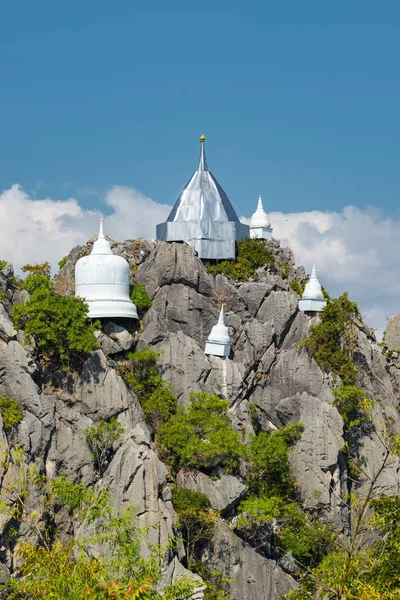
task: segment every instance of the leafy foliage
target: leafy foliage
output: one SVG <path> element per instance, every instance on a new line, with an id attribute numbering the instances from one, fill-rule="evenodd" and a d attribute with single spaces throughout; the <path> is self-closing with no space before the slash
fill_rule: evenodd
<path id="1" fill-rule="evenodd" d="M 130 296 L 132 301 L 136 306 L 139 312 L 143 312 L 149 309 L 152 305 L 152 301 L 150 297 L 147 293 L 145 285 L 134 282 L 132 286 Z"/>
<path id="2" fill-rule="evenodd" d="M 183 467 L 209 470 L 220 465 L 228 469 L 232 469 L 236 467 L 243 450 L 239 434 L 233 430 L 231 423 L 227 415 L 228 401 L 219 399 L 216 395 L 199 392 L 190 394 L 191 404 L 187 407 L 179 407 L 176 414 L 166 423 L 161 426 L 156 437 L 158 444 L 167 451 L 175 470 Z"/>
<path id="3" fill-rule="evenodd" d="M 325 526 L 311 519 L 295 501 L 288 501 L 276 496 L 268 497 L 264 496 L 258 497 L 253 496 L 242 502 L 239 508 L 240 514 L 238 521 L 238 529 L 246 533 L 246 538 L 251 540 L 259 548 L 265 543 L 274 545 L 281 553 L 291 553 L 293 557 L 304 565 L 317 565 L 328 550 L 332 542 L 332 535 Z"/>
<path id="4" fill-rule="evenodd" d="M 111 418 L 108 422 L 103 419 L 102 418 L 98 424 L 93 424 L 84 430 L 85 435 L 98 469 L 101 475 L 103 474 L 108 463 L 111 450 L 114 443 L 124 432 L 123 428 L 119 422 L 115 418 Z"/>
<path id="5" fill-rule="evenodd" d="M 176 412 L 177 403 L 175 395 L 171 392 L 171 386 L 163 380 L 156 362 L 161 352 L 155 352 L 148 348 L 128 354 L 126 363 L 119 366 L 119 371 L 125 381 L 137 395 L 142 405 L 146 421 L 152 426 L 153 430 L 157 430 L 162 424 L 170 419 Z"/>
<path id="6" fill-rule="evenodd" d="M 0 260 L 0 271 L 4 269 L 4 268 L 8 263 L 8 261 L 4 260 Z"/>
<path id="7" fill-rule="evenodd" d="M 66 263 L 68 258 L 69 257 L 65 256 L 58 262 L 58 265 L 60 269 L 65 266 Z"/>
<path id="8" fill-rule="evenodd" d="M 98 347 L 94 334 L 94 324 L 88 320 L 88 305 L 82 299 L 52 294 L 52 283 L 50 277 L 50 267 L 47 262 L 42 265 L 26 265 L 22 270 L 29 273 L 22 286 L 30 293 L 30 297 L 25 303 L 14 306 L 12 318 L 15 328 L 23 329 L 26 336 L 32 336 L 36 345 L 36 350 L 40 358 L 45 357 L 60 361 L 64 370 L 68 370 L 71 362 L 75 359 L 82 358 Z"/>
<path id="9" fill-rule="evenodd" d="M 361 317 L 356 303 L 350 301 L 346 292 L 336 300 L 328 298 L 326 306 L 321 313 L 320 322 L 311 328 L 308 336 L 301 342 L 301 346 L 306 348 L 310 356 L 315 359 L 319 366 L 326 371 L 331 371 L 336 375 L 340 376 L 345 384 L 352 384 L 357 374 L 357 368 L 352 360 L 355 347 L 354 334 L 354 319 Z"/>
<path id="10" fill-rule="evenodd" d="M 20 475 L 14 479 L 11 489 L 3 486 L 2 495 L 5 499 L 0 506 L 0 511 L 2 515 L 24 525 L 26 530 L 34 532 L 39 538 L 39 545 L 23 541 L 17 542 L 16 551 L 18 558 L 16 575 L 0 586 L 9 600 L 22 600 L 26 598 L 76 600 L 83 598 L 94 600 L 112 599 L 117 600 L 184 600 L 190 598 L 194 585 L 185 579 L 160 590 L 164 552 L 160 547 L 153 547 L 148 558 L 141 557 L 141 548 L 143 533 L 136 528 L 135 515 L 130 506 L 123 513 L 110 504 L 107 492 L 89 488 L 80 484 L 74 484 L 62 476 L 49 483 L 32 467 L 28 469 L 19 456 Z M 95 534 L 78 539 L 73 535 L 67 541 L 64 535 L 61 539 L 55 526 L 55 511 L 61 508 L 68 510 L 75 528 L 84 526 L 86 531 L 94 530 Z M 36 504 L 41 508 L 29 513 L 27 502 L 29 494 L 28 489 L 35 491 Z M 95 545 L 101 546 L 102 552 L 94 558 L 90 550 Z"/>
<path id="11" fill-rule="evenodd" d="M 252 238 L 247 238 L 238 243 L 237 250 L 237 257 L 236 261 L 225 260 L 213 265 L 208 265 L 207 267 L 210 273 L 214 276 L 220 273 L 224 274 L 234 280 L 244 281 L 250 278 L 257 279 L 256 269 L 264 265 L 274 263 L 274 258 L 272 253 L 268 248 L 263 240 Z"/>
<path id="12" fill-rule="evenodd" d="M 8 430 L 20 423 L 23 417 L 23 414 L 19 407 L 18 402 L 5 393 L 0 393 L 0 410 L 4 428 Z"/>
<path id="13" fill-rule="evenodd" d="M 294 443 L 300 439 L 303 428 L 302 424 L 296 423 L 271 433 L 260 432 L 258 436 L 253 438 L 250 444 L 246 448 L 245 454 L 247 465 L 249 490 L 254 494 L 258 495 L 267 494 L 267 495 L 287 497 L 293 492 L 294 484 L 291 474 L 289 459 L 290 448 Z"/>
<path id="14" fill-rule="evenodd" d="M 181 531 L 186 551 L 186 562 L 190 569 L 194 560 L 195 554 L 206 541 L 211 539 L 214 525 L 219 515 L 217 511 L 211 510 L 209 500 L 205 494 L 181 488 L 173 488 L 172 493 L 172 498 L 173 504 L 178 516 L 177 528 Z"/>
<path id="15" fill-rule="evenodd" d="M 334 400 L 333 405 L 337 408 L 343 419 L 346 429 L 349 430 L 360 424 L 362 418 L 369 419 L 369 412 L 373 405 L 373 401 L 367 397 L 361 388 L 353 385 L 342 385 L 333 390 Z"/>

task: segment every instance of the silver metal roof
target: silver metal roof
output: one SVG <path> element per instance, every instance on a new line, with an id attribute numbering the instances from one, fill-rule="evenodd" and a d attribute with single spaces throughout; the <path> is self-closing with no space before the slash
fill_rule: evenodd
<path id="1" fill-rule="evenodd" d="M 175 221 L 196 221 L 206 219 L 219 222 L 230 221 L 234 221 L 239 222 L 237 215 L 227 195 L 212 173 L 208 169 L 205 149 L 204 136 L 201 137 L 201 148 L 199 166 L 181 193 L 174 206 L 167 220 L 168 222 Z"/>
<path id="2" fill-rule="evenodd" d="M 235 258 L 235 242 L 250 236 L 248 226 L 241 223 L 227 195 L 214 176 L 208 169 L 204 145 L 205 137 L 200 136 L 201 148 L 199 166 L 181 193 L 165 223 L 159 224 L 157 228 L 157 239 L 167 241 L 184 241 L 195 248 L 200 258 L 217 259 L 226 259 Z"/>

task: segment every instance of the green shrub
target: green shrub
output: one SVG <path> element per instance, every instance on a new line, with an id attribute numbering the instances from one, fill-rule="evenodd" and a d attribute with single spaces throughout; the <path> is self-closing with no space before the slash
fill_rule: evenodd
<path id="1" fill-rule="evenodd" d="M 274 546 L 283 554 L 290 552 L 296 560 L 305 566 L 315 566 L 329 550 L 332 544 L 333 539 L 332 535 L 325 526 L 311 519 L 295 501 L 289 502 L 279 497 L 257 497 L 253 496 L 242 502 L 239 507 L 239 515 L 237 526 L 247 538 L 255 543 L 259 543 L 261 538 L 266 537 L 265 526 L 269 524 Z"/>
<path id="2" fill-rule="evenodd" d="M 211 539 L 214 525 L 218 517 L 218 512 L 210 509 L 210 502 L 206 495 L 198 492 L 180 488 L 173 488 L 172 493 L 172 501 L 178 516 L 176 526 L 181 532 L 186 551 L 186 560 L 188 568 L 191 568 L 195 558 L 195 554 L 199 549 L 207 540 Z"/>
<path id="3" fill-rule="evenodd" d="M 251 492 L 257 495 L 267 495 L 287 497 L 291 495 L 294 489 L 294 483 L 291 474 L 289 459 L 290 448 L 294 443 L 300 439 L 303 428 L 302 424 L 296 423 L 271 433 L 260 432 L 258 436 L 254 437 L 251 442 L 246 448 L 245 456 L 247 464 L 248 480 L 248 485 Z"/>
<path id="4" fill-rule="evenodd" d="M 342 378 L 345 384 L 353 384 L 358 371 L 353 361 L 353 354 L 355 349 L 354 328 L 354 319 L 361 317 L 356 303 L 349 301 L 347 292 L 337 299 L 328 299 L 325 307 L 320 314 L 320 322 L 311 328 L 308 336 L 299 345 L 306 348 L 309 354 L 324 371 L 331 371 Z"/>
<path id="5" fill-rule="evenodd" d="M 102 418 L 99 423 L 95 423 L 85 429 L 85 436 L 100 474 L 103 474 L 108 463 L 110 455 L 114 442 L 122 435 L 124 431 L 122 426 L 115 418 L 111 418 L 108 422 Z"/>
<path id="6" fill-rule="evenodd" d="M 272 253 L 268 248 L 263 240 L 252 238 L 247 238 L 238 243 L 237 257 L 236 261 L 222 261 L 214 265 L 207 265 L 209 272 L 214 276 L 220 273 L 224 274 L 234 280 L 242 281 L 251 278 L 257 279 L 256 269 L 264 265 L 274 263 L 274 258 Z"/>
<path id="7" fill-rule="evenodd" d="M 304 291 L 305 286 L 307 282 L 307 279 L 304 279 L 301 283 L 301 284 L 294 280 L 291 281 L 290 284 L 291 289 L 298 295 L 301 297 Z"/>
<path id="8" fill-rule="evenodd" d="M 369 419 L 369 412 L 373 405 L 373 401 L 367 397 L 362 389 L 353 385 L 341 385 L 341 386 L 333 390 L 334 399 L 333 404 L 338 410 L 342 417 L 345 426 L 347 430 L 359 425 L 361 421 L 361 418 Z"/>
<path id="9" fill-rule="evenodd" d="M 172 468 L 176 470 L 183 467 L 209 470 L 220 465 L 228 469 L 232 469 L 236 467 L 243 450 L 239 434 L 233 430 L 231 423 L 227 415 L 228 401 L 219 399 L 216 395 L 200 392 L 190 394 L 191 404 L 187 407 L 179 407 L 176 414 L 166 423 L 162 425 L 156 436 L 157 443 L 167 451 L 172 463 Z"/>
<path id="10" fill-rule="evenodd" d="M 3 424 L 5 430 L 9 430 L 13 427 L 19 424 L 23 417 L 23 413 L 22 413 L 16 400 L 12 398 L 8 395 L 4 393 L 0 393 L 0 410 L 2 418 Z"/>
<path id="11" fill-rule="evenodd" d="M 133 285 L 131 288 L 131 294 L 130 296 L 132 301 L 136 306 L 139 312 L 143 312 L 149 309 L 152 305 L 152 301 L 149 295 L 147 294 L 145 284 L 133 283 Z"/>
<path id="12" fill-rule="evenodd" d="M 6 295 L 6 292 L 2 290 L 0 292 L 0 301 L 1 303 L 4 299 Z"/>
<path id="13" fill-rule="evenodd" d="M 8 261 L 4 260 L 0 260 L 0 271 L 4 269 L 4 268 L 8 263 Z"/>
<path id="14" fill-rule="evenodd" d="M 66 263 L 68 258 L 67 256 L 63 257 L 58 263 L 58 265 L 60 269 L 64 266 L 65 266 Z"/>
<path id="15" fill-rule="evenodd" d="M 166 422 L 176 413 L 177 407 L 177 402 L 176 397 L 173 393 L 169 384 L 163 381 L 160 386 L 155 389 L 151 394 L 142 400 L 142 405 L 146 421 L 149 423 L 154 430 L 158 430 L 161 425 Z"/>
<path id="16" fill-rule="evenodd" d="M 35 342 L 38 356 L 60 361 L 63 369 L 67 371 L 72 360 L 82 359 L 99 346 L 94 335 L 95 326 L 88 318 L 88 306 L 82 299 L 52 294 L 52 283 L 50 277 L 50 267 L 47 262 L 42 265 L 27 265 L 21 270 L 30 272 L 23 283 L 23 288 L 30 292 L 30 297 L 25 303 L 14 306 L 12 316 L 14 326 L 18 329 L 23 329 L 26 336 L 32 336 Z"/>
<path id="17" fill-rule="evenodd" d="M 163 381 L 156 363 L 157 359 L 161 353 L 146 348 L 127 355 L 127 362 L 119 367 L 119 371 L 124 380 L 132 389 L 136 393 L 140 399 L 151 395 L 156 389 L 162 385 Z"/>

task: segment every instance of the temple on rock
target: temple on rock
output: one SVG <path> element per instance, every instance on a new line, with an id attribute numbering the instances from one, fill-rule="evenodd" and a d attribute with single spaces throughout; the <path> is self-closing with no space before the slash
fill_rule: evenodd
<path id="1" fill-rule="evenodd" d="M 257 208 L 255 212 L 252 216 L 250 222 L 250 238 L 266 239 L 272 237 L 273 230 L 267 214 L 264 210 L 261 196 L 260 194 L 258 202 Z"/>
<path id="2" fill-rule="evenodd" d="M 122 257 L 113 254 L 109 241 L 105 237 L 103 231 L 103 223 L 101 219 L 98 237 L 93 246 L 91 254 L 83 257 L 78 260 L 75 267 L 75 296 L 83 298 L 89 306 L 89 318 L 121 318 L 138 319 L 137 309 L 129 297 L 130 271 L 129 263 Z"/>
<path id="3" fill-rule="evenodd" d="M 220 312 L 218 323 L 213 327 L 205 347 L 205 354 L 208 354 L 225 357 L 230 355 L 231 345 L 229 332 L 229 328 L 225 325 L 224 318 L 224 309 L 222 305 Z"/>
<path id="4" fill-rule="evenodd" d="M 228 197 L 214 176 L 208 169 L 205 151 L 205 136 L 200 136 L 201 149 L 199 166 L 181 193 L 172 210 L 166 222 L 157 225 L 157 239 L 164 241 L 184 241 L 193 247 L 201 259 L 235 259 L 235 243 L 250 236 L 249 227 L 241 223 Z"/>
<path id="5" fill-rule="evenodd" d="M 322 311 L 326 304 L 326 301 L 323 294 L 321 285 L 318 279 L 315 264 L 313 264 L 312 270 L 310 278 L 305 287 L 302 297 L 299 301 L 299 307 L 300 311 L 307 312 L 317 312 Z"/>

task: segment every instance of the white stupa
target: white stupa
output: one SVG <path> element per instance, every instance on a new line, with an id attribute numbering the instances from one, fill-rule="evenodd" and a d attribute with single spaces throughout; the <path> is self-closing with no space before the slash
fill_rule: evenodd
<path id="1" fill-rule="evenodd" d="M 250 237 L 253 238 L 266 239 L 272 237 L 273 230 L 267 214 L 264 210 L 261 196 L 260 194 L 258 202 L 257 208 L 255 212 L 252 216 L 250 222 Z"/>
<path id="2" fill-rule="evenodd" d="M 205 354 L 208 354 L 225 357 L 230 355 L 231 345 L 230 340 L 229 329 L 224 322 L 224 310 L 222 305 L 217 325 L 213 326 L 212 330 L 205 346 Z"/>
<path id="3" fill-rule="evenodd" d="M 138 319 L 136 306 L 132 302 L 129 295 L 130 269 L 128 262 L 124 258 L 113 254 L 110 245 L 103 232 L 103 223 L 101 219 L 99 234 L 90 255 L 80 258 L 75 267 L 75 296 L 85 299 L 89 307 L 89 318 L 129 318 Z"/>
<path id="4" fill-rule="evenodd" d="M 203 134 L 200 138 L 200 159 L 198 168 L 192 176 L 177 200 L 166 221 L 157 225 L 156 234 L 157 240 L 172 242 L 177 241 L 184 241 L 196 250 L 201 259 L 235 259 L 235 248 L 236 242 L 249 237 L 249 227 L 240 221 L 227 195 L 215 177 L 208 169 L 205 151 L 205 138 Z"/>
<path id="5" fill-rule="evenodd" d="M 312 270 L 310 278 L 305 287 L 302 297 L 299 301 L 299 309 L 304 312 L 309 311 L 315 311 L 313 312 L 321 311 L 326 305 L 326 301 L 324 297 L 320 283 L 317 276 L 315 264 L 314 263 Z"/>

